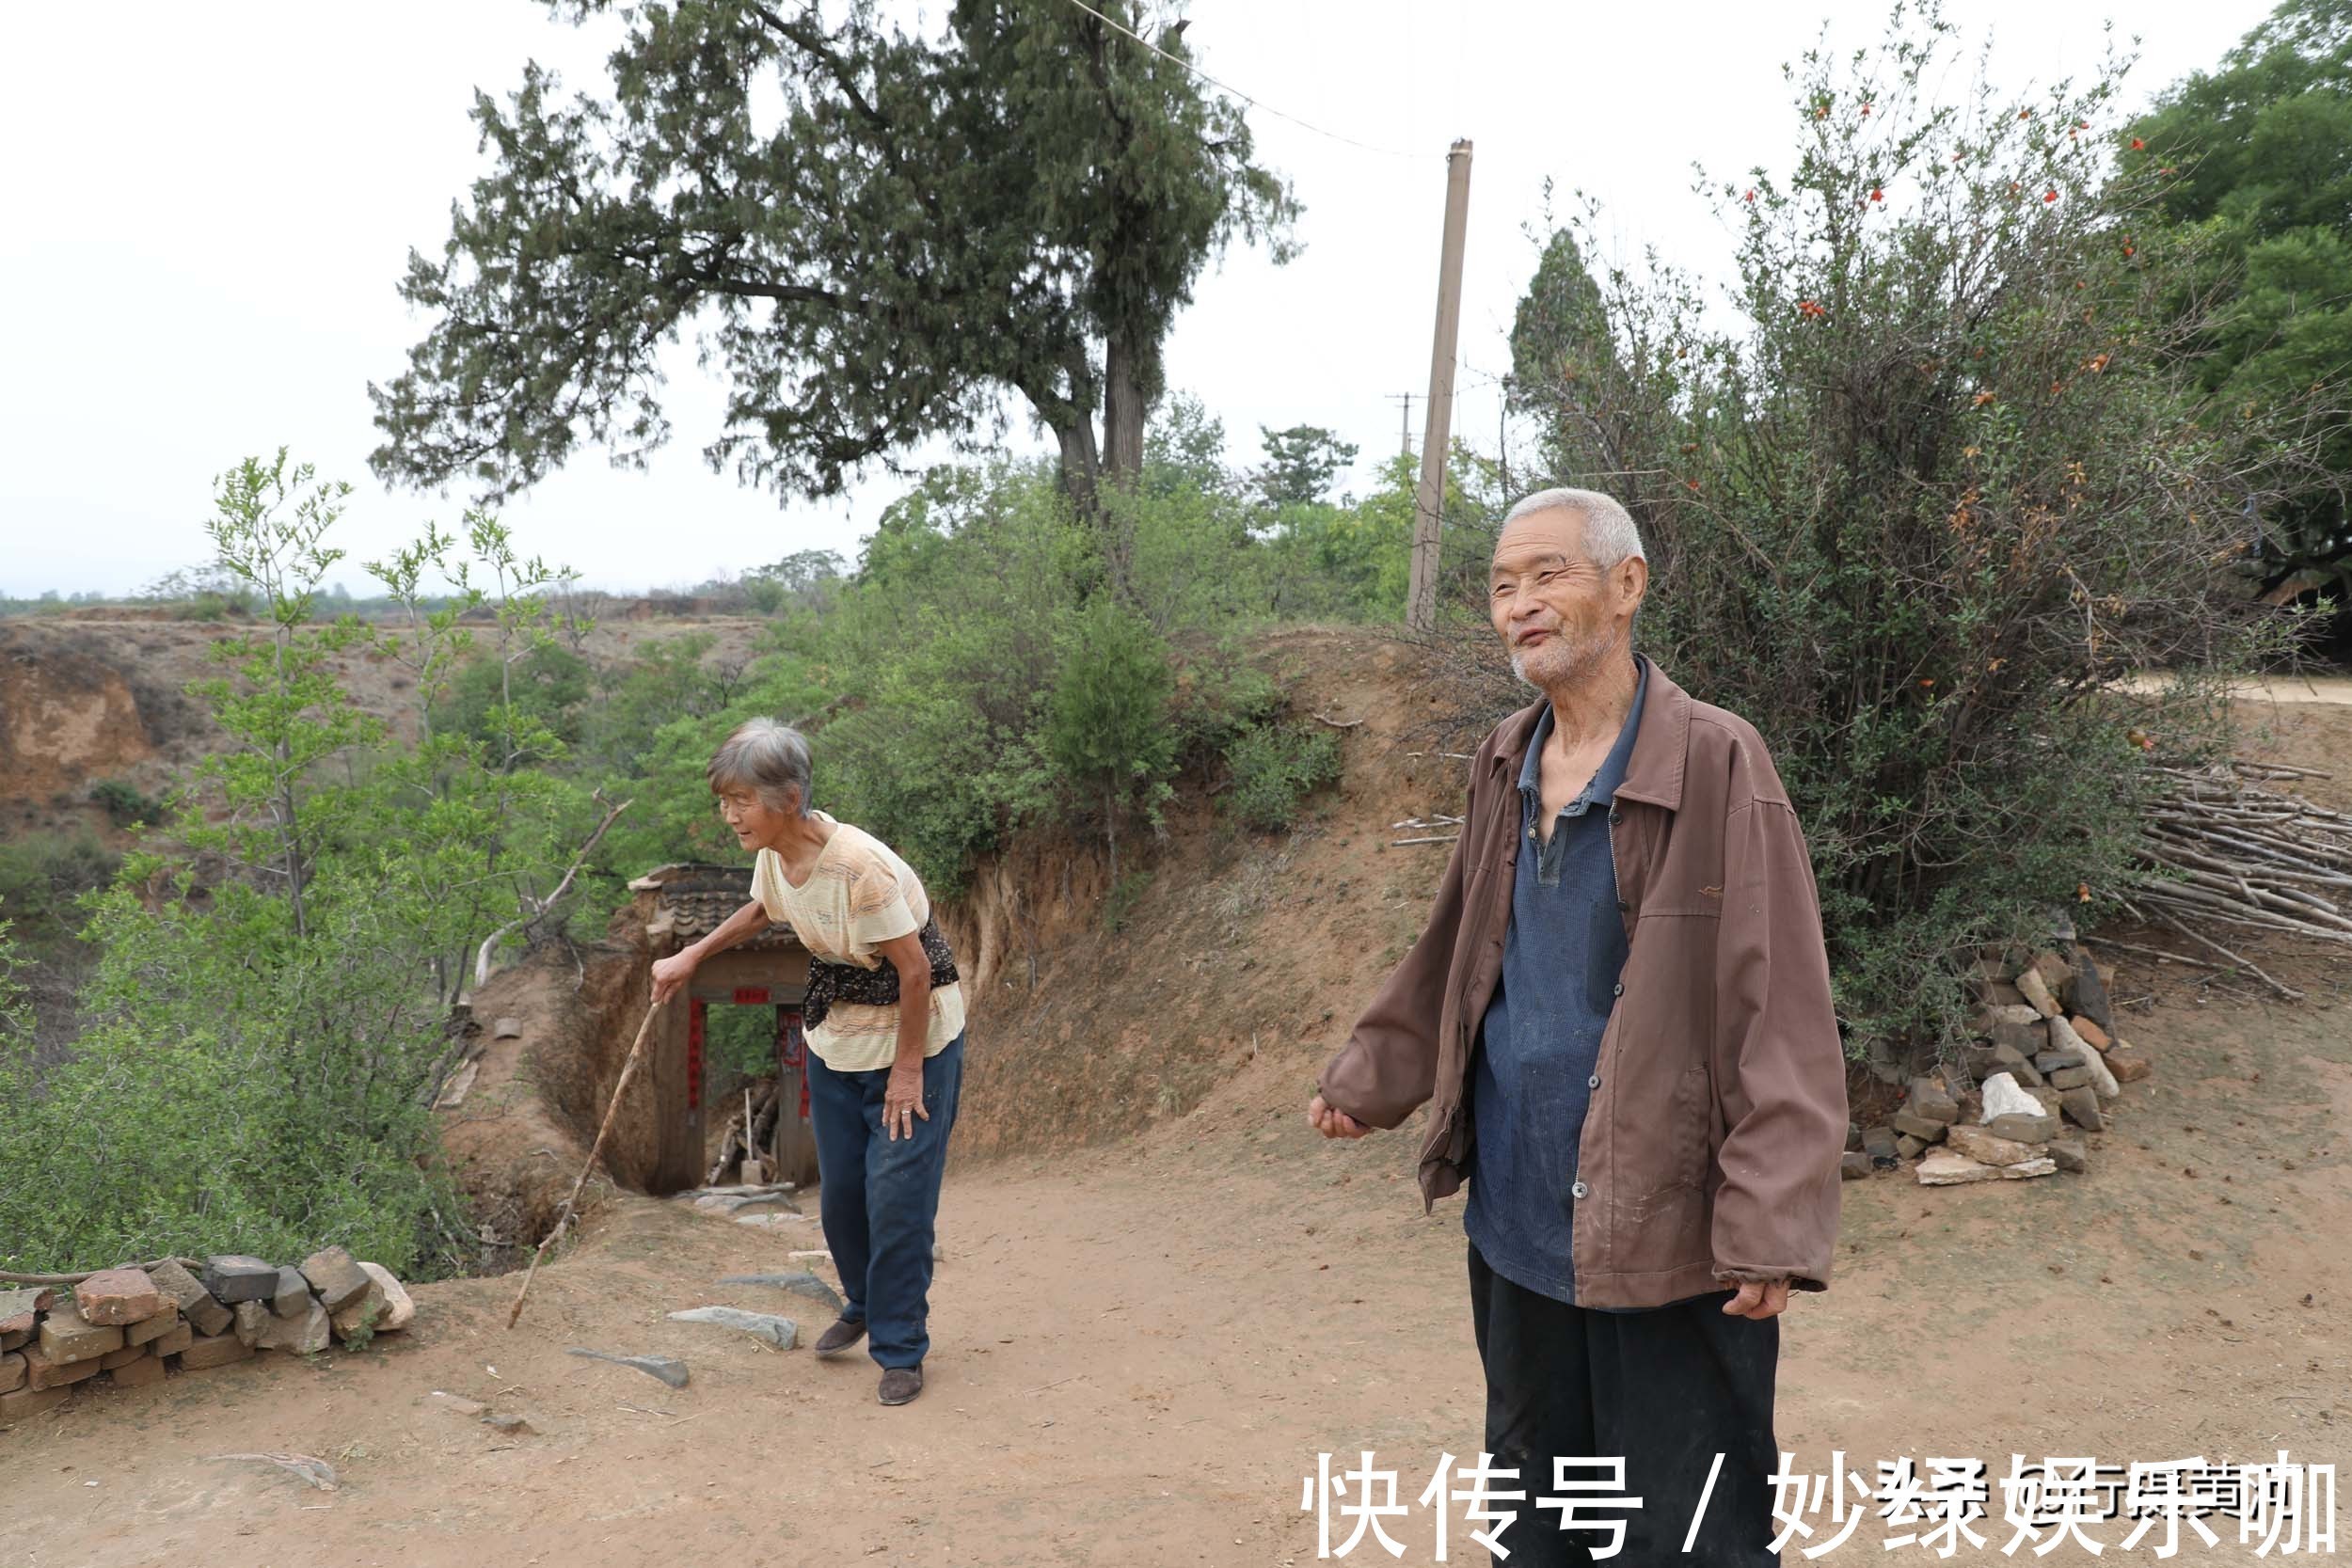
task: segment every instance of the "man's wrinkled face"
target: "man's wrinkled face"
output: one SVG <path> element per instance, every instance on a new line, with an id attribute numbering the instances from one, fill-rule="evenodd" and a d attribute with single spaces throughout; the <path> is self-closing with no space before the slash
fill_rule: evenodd
<path id="1" fill-rule="evenodd" d="M 1641 590 L 1635 577 L 1646 581 L 1639 562 L 1628 562 L 1603 572 L 1586 554 L 1582 515 L 1566 508 L 1550 508 L 1512 520 L 1499 537 L 1490 570 L 1490 616 L 1519 679 L 1548 690 L 1586 679 L 1625 635 Z"/>

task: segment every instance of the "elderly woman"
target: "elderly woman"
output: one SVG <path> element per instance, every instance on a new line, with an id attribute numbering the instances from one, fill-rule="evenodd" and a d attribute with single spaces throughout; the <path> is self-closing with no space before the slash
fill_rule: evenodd
<path id="1" fill-rule="evenodd" d="M 810 753 L 802 735 L 776 721 L 755 718 L 730 735 L 710 761 L 707 776 L 722 815 L 744 848 L 756 852 L 752 899 L 709 935 L 652 969 L 656 1001 L 676 994 L 703 959 L 777 923 L 788 925 L 812 957 L 803 1014 L 807 1028 L 809 1104 L 818 1158 L 822 1227 L 847 1297 L 845 1310 L 814 1344 L 817 1356 L 832 1357 L 864 1338 L 881 1368 L 880 1402 L 903 1405 L 922 1391 L 937 1204 L 961 1081 L 965 1010 L 954 963 L 918 877 L 899 856 L 866 832 L 810 808 Z"/>

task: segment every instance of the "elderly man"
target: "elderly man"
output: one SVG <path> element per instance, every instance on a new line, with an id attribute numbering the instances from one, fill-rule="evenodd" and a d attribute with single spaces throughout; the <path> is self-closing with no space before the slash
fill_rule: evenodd
<path id="1" fill-rule="evenodd" d="M 1492 558 L 1489 609 L 1516 674 L 1543 694 L 1488 736 L 1470 764 L 1465 820 L 1423 934 L 1381 989 L 1322 1074 L 1309 1117 L 1327 1137 L 1359 1137 L 1432 1102 L 1419 1172 L 1426 1204 L 1470 1182 L 1465 1213 L 1473 1325 L 1486 1380 L 1486 1448 L 1519 1474 L 1519 1517 L 1501 1537 L 1514 1565 L 1581 1560 L 1608 1541 L 1535 1502 L 1614 1479 L 1597 1461 L 1623 1460 L 1622 1497 L 1642 1499 L 1630 1513 L 1584 1508 L 1582 1517 L 1627 1518 L 1623 1563 L 1769 1564 L 1778 1317 L 1791 1291 L 1826 1288 L 1836 1227 L 1846 1104 L 1844 1069 L 1809 859 L 1790 802 L 1754 727 L 1691 697 L 1631 646 L 1648 572 L 1637 529 L 1622 506 L 1599 492 L 1555 488 L 1526 497 L 1508 515 Z M 1681 1547 L 1705 1497 L 1692 1553 Z"/>

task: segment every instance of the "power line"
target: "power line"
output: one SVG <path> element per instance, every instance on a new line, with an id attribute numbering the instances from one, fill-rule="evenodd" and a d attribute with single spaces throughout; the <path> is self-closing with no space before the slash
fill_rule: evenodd
<path id="1" fill-rule="evenodd" d="M 1070 4 L 1165 59 L 1259 110 L 1327 138 L 1379 155 L 1422 161 L 1431 155 L 1374 145 L 1327 130 L 1275 107 L 1209 74 L 1191 63 L 1166 51 L 1083 0 L 1069 0 Z"/>

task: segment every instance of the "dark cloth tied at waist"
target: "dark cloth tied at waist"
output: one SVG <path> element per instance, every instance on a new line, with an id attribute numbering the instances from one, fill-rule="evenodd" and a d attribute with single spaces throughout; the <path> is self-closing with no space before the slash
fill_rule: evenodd
<path id="1" fill-rule="evenodd" d="M 804 1026 L 812 1030 L 818 1026 L 835 1002 L 860 1006 L 892 1006 L 900 1001 L 900 980 L 897 966 L 885 960 L 872 969 L 830 960 L 811 955 L 807 988 L 802 1007 Z M 916 933 L 930 965 L 930 985 L 934 990 L 960 979 L 953 955 L 932 914 Z"/>

